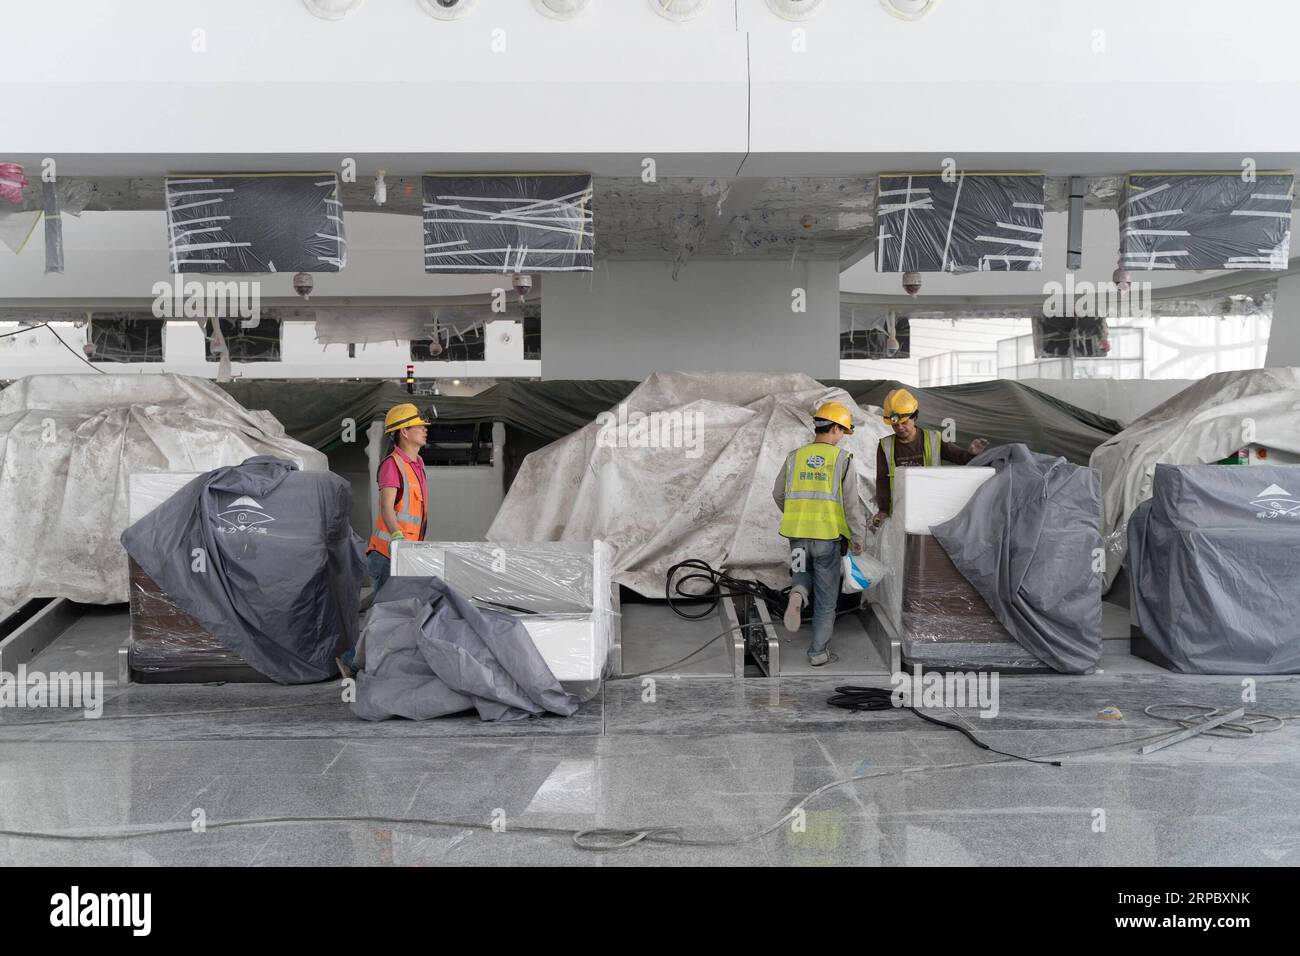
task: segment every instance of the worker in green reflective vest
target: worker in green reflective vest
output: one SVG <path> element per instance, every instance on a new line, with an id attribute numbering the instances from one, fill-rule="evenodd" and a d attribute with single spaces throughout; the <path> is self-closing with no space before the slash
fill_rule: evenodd
<path id="1" fill-rule="evenodd" d="M 848 548 L 860 554 L 866 523 L 865 508 L 859 494 L 852 454 L 837 447 L 843 437 L 854 432 L 850 409 L 840 402 L 826 402 L 817 409 L 814 418 L 815 440 L 790 453 L 773 486 L 773 498 L 783 513 L 779 533 L 790 541 L 792 585 L 784 618 L 785 628 L 793 633 L 799 629 L 803 607 L 809 602 L 810 590 L 814 599 L 812 641 L 807 653 L 810 664 L 821 667 L 839 659 L 829 648 L 840 589 L 841 558 Z"/>
<path id="2" fill-rule="evenodd" d="M 875 502 L 877 510 L 871 521 L 872 530 L 879 528 L 890 514 L 892 506 L 892 484 L 896 468 L 902 466 L 937 466 L 944 462 L 965 465 L 989 446 L 986 438 L 976 438 L 967 449 L 942 440 L 941 432 L 935 429 L 923 429 L 918 426 L 919 404 L 912 392 L 901 388 L 887 394 L 882 410 L 883 420 L 893 428 L 894 434 L 881 439 L 877 453 Z"/>

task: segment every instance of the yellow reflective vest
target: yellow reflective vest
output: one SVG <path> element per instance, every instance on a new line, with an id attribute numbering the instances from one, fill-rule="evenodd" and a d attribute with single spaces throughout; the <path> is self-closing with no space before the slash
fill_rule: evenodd
<path id="1" fill-rule="evenodd" d="M 787 457 L 783 516 L 779 530 L 780 535 L 792 539 L 834 540 L 841 537 L 853 539 L 844 514 L 843 483 L 853 455 L 827 443 L 815 442 L 800 447 Z"/>
<path id="2" fill-rule="evenodd" d="M 941 448 L 942 436 L 938 430 L 922 429 L 923 443 L 923 465 L 928 467 L 941 465 Z M 896 436 L 890 435 L 881 438 L 881 444 L 884 449 L 888 466 L 888 473 L 891 483 L 891 490 L 895 472 L 895 452 Z"/>

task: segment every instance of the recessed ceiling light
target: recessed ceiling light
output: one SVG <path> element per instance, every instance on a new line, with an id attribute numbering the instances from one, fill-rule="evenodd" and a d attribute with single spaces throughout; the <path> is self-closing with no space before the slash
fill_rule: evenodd
<path id="1" fill-rule="evenodd" d="M 327 20 L 339 20 L 358 10 L 363 4 L 365 0 L 302 0 L 308 11 L 319 18 Z"/>
<path id="2" fill-rule="evenodd" d="M 590 0 L 534 0 L 534 4 L 541 13 L 550 18 L 564 20 L 573 19 L 583 12 L 590 4 Z"/>
<path id="3" fill-rule="evenodd" d="M 681 22 L 693 19 L 699 16 L 707 6 L 709 0 L 649 0 L 651 6 L 662 16 L 668 19 Z"/>
<path id="4" fill-rule="evenodd" d="M 419 0 L 421 7 L 432 17 L 443 20 L 454 20 L 463 18 L 467 15 L 476 7 L 478 0 Z"/>
<path id="5" fill-rule="evenodd" d="M 899 18 L 909 20 L 917 20 L 928 14 L 937 4 L 939 0 L 879 0 L 889 13 Z"/>
<path id="6" fill-rule="evenodd" d="M 778 16 L 788 20 L 804 20 L 809 18 L 819 11 L 824 4 L 824 0 L 766 0 L 769 9 Z"/>

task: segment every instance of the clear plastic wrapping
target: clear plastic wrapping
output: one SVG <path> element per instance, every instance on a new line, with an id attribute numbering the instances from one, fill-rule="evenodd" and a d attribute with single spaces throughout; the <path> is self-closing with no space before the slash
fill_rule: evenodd
<path id="1" fill-rule="evenodd" d="M 1241 172 L 1212 174 L 1172 173 L 1132 174 L 1127 177 L 1123 202 L 1120 209 L 1121 265 L 1126 270 L 1286 270 L 1289 265 L 1289 242 L 1293 200 L 1293 175 L 1289 173 L 1258 173 L 1246 181 Z"/>
<path id="2" fill-rule="evenodd" d="M 186 674 L 201 680 L 218 679 L 228 671 L 230 679 L 262 679 L 236 654 L 228 649 L 196 620 L 182 609 L 129 557 L 129 600 L 131 631 L 129 666 L 138 679 L 147 680 L 151 677 L 175 677 Z"/>
<path id="3" fill-rule="evenodd" d="M 955 171 L 951 174 L 881 174 L 877 206 L 877 272 L 1041 271 L 1044 228 L 1045 178 L 1042 174 L 992 173 L 967 173 Z"/>
<path id="4" fill-rule="evenodd" d="M 555 677 L 562 681 L 593 681 L 605 676 L 616 634 L 616 600 L 611 579 L 611 549 L 601 541 L 589 542 L 531 542 L 511 545 L 488 542 L 399 542 L 393 547 L 392 572 L 394 576 L 436 576 L 479 606 L 518 615 Z"/>
<path id="5" fill-rule="evenodd" d="M 346 263 L 346 242 L 337 175 L 333 173 L 306 173 L 302 174 L 179 176 L 166 179 L 166 204 L 170 269 L 171 273 L 206 273 L 339 272 Z"/>
<path id="6" fill-rule="evenodd" d="M 187 672 L 251 670 L 239 656 L 227 648 L 188 613 L 181 609 L 134 560 L 128 557 L 129 577 L 129 604 L 131 628 L 130 668 L 146 681 L 151 676 L 173 676 Z M 201 473 L 195 472 L 134 473 L 129 479 L 128 502 L 129 524 L 133 524 L 151 512 Z"/>
<path id="7" fill-rule="evenodd" d="M 423 177 L 423 204 L 424 266 L 426 273 L 455 273 L 486 274 L 591 271 L 593 264 L 592 176 L 583 174 L 515 175 L 480 176 L 478 175 L 427 175 Z"/>

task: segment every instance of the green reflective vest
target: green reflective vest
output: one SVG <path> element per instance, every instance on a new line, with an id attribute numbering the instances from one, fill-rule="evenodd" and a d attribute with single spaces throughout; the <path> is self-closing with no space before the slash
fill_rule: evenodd
<path id="1" fill-rule="evenodd" d="M 928 467 L 941 465 L 941 433 L 937 430 L 922 429 L 923 443 L 923 464 Z M 889 435 L 881 438 L 881 444 L 885 451 L 891 488 L 895 474 L 895 450 L 896 436 Z"/>
<path id="2" fill-rule="evenodd" d="M 852 461 L 852 453 L 841 453 L 837 446 L 818 441 L 802 446 L 787 457 L 783 517 L 778 531 L 782 536 L 792 539 L 834 540 L 841 537 L 853 539 L 844 513 L 843 482 Z"/>

